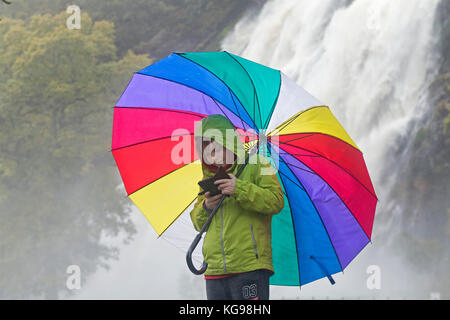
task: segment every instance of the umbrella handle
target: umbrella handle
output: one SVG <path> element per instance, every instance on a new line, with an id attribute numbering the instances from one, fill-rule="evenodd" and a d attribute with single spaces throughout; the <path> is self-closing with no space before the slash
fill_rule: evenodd
<path id="1" fill-rule="evenodd" d="M 204 260 L 200 269 L 195 269 L 197 268 L 193 265 L 192 258 L 192 254 L 195 249 L 200 241 L 204 232 L 211 222 L 212 219 L 220 206 L 227 195 L 223 194 L 213 211 L 211 213 L 201 230 L 196 236 L 190 246 L 186 254 L 186 260 L 188 267 L 192 273 L 198 275 L 203 274 L 206 270 L 208 265 Z M 240 175 L 244 168 L 247 164 L 249 160 L 249 153 L 247 153 L 244 164 L 241 166 L 236 174 L 236 179 Z"/>
<path id="2" fill-rule="evenodd" d="M 213 211 L 211 213 L 204 225 L 200 231 L 196 236 L 190 246 L 186 254 L 186 260 L 188 267 L 192 273 L 198 275 L 202 274 L 206 271 L 208 264 L 205 262 L 202 263 L 202 267 L 200 269 L 196 269 L 192 261 L 192 254 L 195 249 L 200 241 L 202 237 L 203 234 L 209 225 L 213 217 L 222 203 L 224 199 L 227 195 L 223 194 Z"/>
<path id="3" fill-rule="evenodd" d="M 188 250 L 186 256 L 186 260 L 188 267 L 193 274 L 198 275 L 203 274 L 206 270 L 208 265 L 204 260 L 200 269 L 195 269 L 197 268 L 193 265 L 192 258 L 192 254 L 194 250 L 198 244 L 202 236 L 202 233 L 199 233 L 195 238 Z"/>

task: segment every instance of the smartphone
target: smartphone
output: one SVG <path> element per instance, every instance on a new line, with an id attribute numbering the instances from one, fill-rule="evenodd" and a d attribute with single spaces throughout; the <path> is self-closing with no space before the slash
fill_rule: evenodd
<path id="1" fill-rule="evenodd" d="M 210 192 L 210 196 L 214 196 L 221 193 L 222 192 L 218 189 L 218 185 L 214 184 L 215 181 L 220 179 L 213 177 L 199 181 L 198 183 L 203 190 L 203 191 L 198 194 L 200 195 L 205 193 L 208 191 Z"/>
<path id="2" fill-rule="evenodd" d="M 198 182 L 198 183 L 203 190 L 203 191 L 198 194 L 198 195 L 202 195 L 208 191 L 210 192 L 210 196 L 214 196 L 221 193 L 222 192 L 218 189 L 218 185 L 213 183 L 217 180 L 224 179 L 230 179 L 230 178 L 223 168 L 224 167 L 220 167 L 216 172 L 214 176 L 209 178 L 204 179 Z"/>

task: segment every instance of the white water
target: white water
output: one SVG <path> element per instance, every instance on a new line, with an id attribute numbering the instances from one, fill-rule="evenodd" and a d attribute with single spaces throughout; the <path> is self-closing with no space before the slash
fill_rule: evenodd
<path id="1" fill-rule="evenodd" d="M 390 152 L 394 148 L 398 138 L 409 133 L 410 126 L 426 112 L 426 90 L 431 72 L 435 65 L 433 27 L 435 10 L 439 0 L 356 0 L 352 2 L 340 0 L 275 0 L 267 2 L 260 12 L 243 18 L 223 42 L 222 49 L 281 70 L 314 96 L 328 104 L 339 121 L 364 153 L 368 169 L 379 199 L 372 240 L 373 244 L 368 246 L 342 274 L 335 275 L 336 285 L 331 287 L 327 278 L 299 288 L 271 287 L 271 299 L 351 298 L 411 298 L 422 286 L 401 260 L 389 254 L 375 256 L 373 247 L 388 243 L 389 234 L 395 232 L 396 222 L 395 199 L 389 199 L 392 183 L 396 180 L 395 168 L 386 168 Z M 133 213 L 139 231 L 136 240 L 127 246 L 122 246 L 120 260 L 111 264 L 110 272 L 100 271 L 87 281 L 75 298 L 108 298 L 159 299 L 204 298 L 204 280 L 191 274 L 185 265 L 184 254 L 161 239 L 156 240 L 156 234 L 137 208 Z M 369 275 L 365 272 L 369 265 L 379 265 L 381 272 L 381 290 L 369 290 L 365 284 Z M 427 298 L 428 291 L 415 294 Z M 383 175 L 386 170 L 392 174 Z"/>

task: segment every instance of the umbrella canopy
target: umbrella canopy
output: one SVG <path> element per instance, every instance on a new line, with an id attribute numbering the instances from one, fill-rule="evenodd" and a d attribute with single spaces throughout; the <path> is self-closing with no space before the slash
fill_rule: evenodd
<path id="1" fill-rule="evenodd" d="M 112 152 L 122 178 L 128 196 L 146 217 L 158 235 L 168 234 L 171 241 L 183 249 L 187 248 L 195 231 L 188 217 L 199 190 L 197 182 L 203 178 L 200 160 L 194 146 L 194 130 L 196 122 L 211 114 L 220 114 L 228 118 L 235 127 L 247 150 L 256 144 L 276 168 L 285 196 L 285 208 L 272 218 L 272 239 L 274 274 L 269 282 L 279 285 L 302 285 L 342 271 L 370 241 L 377 199 L 362 153 L 331 112 L 330 108 L 311 95 L 280 71 L 224 51 L 217 52 L 175 53 L 135 73 L 114 109 Z"/>

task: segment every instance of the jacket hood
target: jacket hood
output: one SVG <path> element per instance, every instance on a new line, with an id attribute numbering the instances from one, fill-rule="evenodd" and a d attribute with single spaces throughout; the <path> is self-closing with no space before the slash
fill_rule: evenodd
<path id="1" fill-rule="evenodd" d="M 234 126 L 225 116 L 218 114 L 214 114 L 204 118 L 196 124 L 195 131 L 194 130 L 195 147 L 198 155 L 201 157 L 202 153 L 202 138 L 205 137 L 212 139 L 234 153 L 238 158 L 228 170 L 227 168 L 227 172 L 233 172 L 238 164 L 244 163 L 244 161 L 247 151 L 246 151 L 239 135 Z M 204 162 L 202 160 L 202 166 L 203 172 L 208 171 Z"/>

